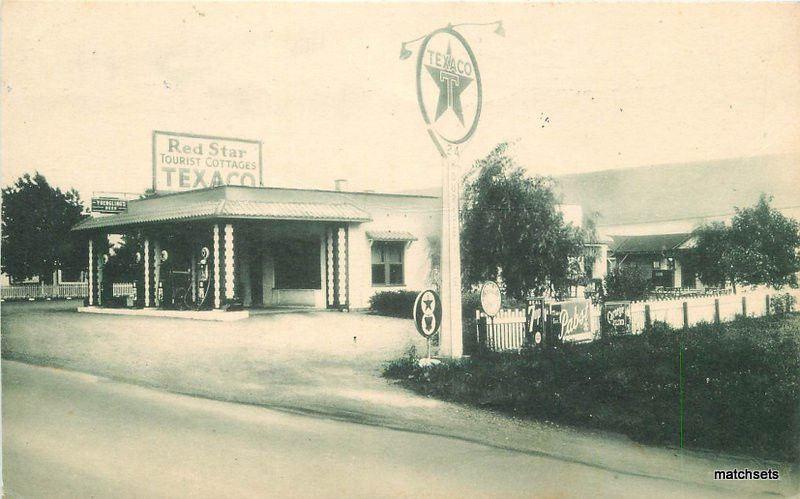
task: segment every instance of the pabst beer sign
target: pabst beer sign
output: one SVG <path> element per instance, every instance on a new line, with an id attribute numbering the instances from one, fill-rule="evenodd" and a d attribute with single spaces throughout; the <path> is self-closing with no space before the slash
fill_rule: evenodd
<path id="1" fill-rule="evenodd" d="M 557 337 L 562 341 L 572 342 L 589 341 L 595 338 L 591 330 L 589 310 L 591 305 L 589 300 L 570 300 L 572 301 L 557 302 L 550 305 L 549 327 L 555 328 Z"/>
<path id="2" fill-rule="evenodd" d="M 430 135 L 442 153 L 444 144 L 458 145 L 466 142 L 475 131 L 480 116 L 482 100 L 482 91 L 480 75 L 474 54 L 462 35 L 448 27 L 434 31 L 425 38 L 419 51 L 417 63 L 417 86 L 419 106 Z"/>

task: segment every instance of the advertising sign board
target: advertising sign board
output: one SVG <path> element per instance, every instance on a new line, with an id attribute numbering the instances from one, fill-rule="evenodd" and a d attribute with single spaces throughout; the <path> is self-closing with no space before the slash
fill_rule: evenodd
<path id="1" fill-rule="evenodd" d="M 158 191 L 184 191 L 222 185 L 263 186 L 263 171 L 261 157 L 261 145 L 259 141 L 158 131 L 154 131 L 152 140 L 153 172 L 153 190 Z"/>
<path id="2" fill-rule="evenodd" d="M 526 343 L 534 345 L 539 345 L 543 342 L 547 317 L 547 310 L 544 298 L 536 298 L 528 301 L 526 309 L 526 327 L 525 331 Z"/>
<path id="3" fill-rule="evenodd" d="M 127 211 L 127 200 L 118 198 L 108 197 L 91 197 L 91 211 L 95 213 L 119 213 Z"/>
<path id="4" fill-rule="evenodd" d="M 569 300 L 571 301 L 557 302 L 550 304 L 550 314 L 548 327 L 553 329 L 553 333 L 559 340 L 567 342 L 574 342 L 589 341 L 595 338 L 591 330 L 590 315 L 590 308 L 591 304 L 590 300 Z"/>
<path id="5" fill-rule="evenodd" d="M 603 305 L 601 323 L 602 330 L 603 334 L 612 334 L 623 335 L 632 333 L 631 312 L 631 303 L 628 301 L 618 301 L 614 302 L 607 302 Z"/>

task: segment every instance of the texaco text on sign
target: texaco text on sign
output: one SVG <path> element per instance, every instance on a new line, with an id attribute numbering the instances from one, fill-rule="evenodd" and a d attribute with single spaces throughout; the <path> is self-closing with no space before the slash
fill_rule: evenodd
<path id="1" fill-rule="evenodd" d="M 153 134 L 153 188 L 157 191 L 183 191 L 223 185 L 263 186 L 263 176 L 261 158 L 261 143 L 257 141 L 156 131 Z"/>

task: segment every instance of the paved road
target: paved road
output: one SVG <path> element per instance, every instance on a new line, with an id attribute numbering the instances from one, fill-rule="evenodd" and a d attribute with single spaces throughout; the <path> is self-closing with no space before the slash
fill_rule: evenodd
<path id="1" fill-rule="evenodd" d="M 443 437 L 287 413 L 263 408 L 172 394 L 83 374 L 7 361 L 3 363 L 4 473 L 9 497 L 79 497 L 274 496 L 399 497 L 446 496 L 651 497 L 656 496 L 707 497 L 719 495 L 717 490 L 673 481 L 622 475 L 567 462 Z"/>

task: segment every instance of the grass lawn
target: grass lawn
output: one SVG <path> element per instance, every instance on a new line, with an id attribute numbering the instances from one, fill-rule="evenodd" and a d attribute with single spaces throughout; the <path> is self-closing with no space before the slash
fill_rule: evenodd
<path id="1" fill-rule="evenodd" d="M 425 368 L 419 368 L 412 353 L 385 366 L 384 375 L 417 392 L 447 400 L 490 408 L 518 416 L 624 433 L 638 442 L 727 452 L 793 462 L 799 461 L 800 422 L 798 417 L 800 401 L 800 313 L 752 319 L 743 319 L 719 325 L 703 324 L 681 332 L 658 324 L 642 335 L 609 338 L 585 345 L 564 345 L 555 350 L 498 354 L 486 353 Z"/>

